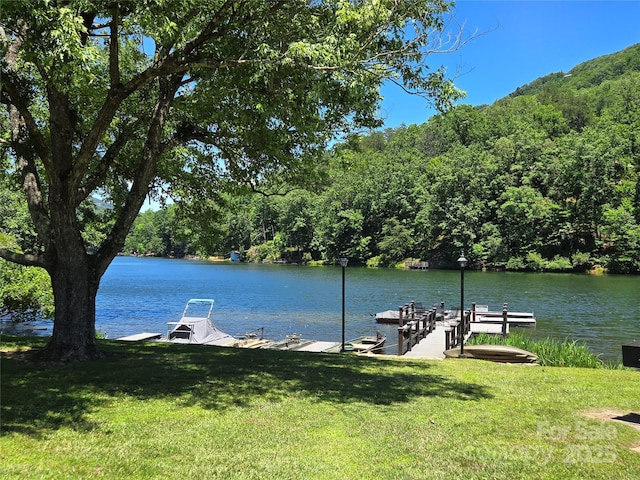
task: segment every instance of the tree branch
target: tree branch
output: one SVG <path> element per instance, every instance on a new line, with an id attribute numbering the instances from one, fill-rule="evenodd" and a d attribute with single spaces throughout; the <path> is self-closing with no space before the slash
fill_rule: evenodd
<path id="1" fill-rule="evenodd" d="M 50 226 L 49 218 L 44 206 L 40 178 L 35 164 L 32 158 L 34 153 L 29 146 L 33 146 L 37 155 L 39 155 L 46 167 L 52 165 L 48 149 L 33 117 L 27 106 L 27 102 L 18 89 L 13 77 L 18 77 L 15 68 L 19 51 L 24 39 L 23 35 L 18 35 L 10 45 L 5 56 L 7 70 L 2 77 L 2 91 L 8 93 L 8 98 L 3 97 L 9 108 L 9 120 L 11 131 L 11 144 L 15 152 L 29 211 L 39 235 L 46 245 Z M 26 25 L 20 31 L 26 34 Z M 27 139 L 27 135 L 31 139 L 31 143 Z"/>
<path id="2" fill-rule="evenodd" d="M 156 50 L 161 53 L 156 58 L 154 64 L 124 84 L 115 83 L 111 77 L 111 86 L 91 130 L 87 135 L 78 153 L 72 175 L 71 188 L 79 189 L 90 161 L 118 109 L 123 101 L 141 88 L 159 78 L 186 72 L 192 67 L 192 63 L 198 55 L 197 49 L 219 33 L 214 27 L 218 24 L 225 24 L 220 19 L 225 18 L 228 9 L 233 8 L 235 2 L 230 0 L 224 3 L 204 30 L 195 38 L 180 48 L 173 51 L 162 47 Z M 116 22 L 112 18 L 110 41 L 112 45 L 119 43 L 119 35 Z M 112 56 L 117 54 L 117 50 L 110 49 L 110 72 L 114 71 L 114 63 L 118 60 Z"/>
<path id="3" fill-rule="evenodd" d="M 156 171 L 157 160 L 161 154 L 163 146 L 162 138 L 164 129 L 169 115 L 169 111 L 182 77 L 181 74 L 171 77 L 159 79 L 159 88 L 158 101 L 153 111 L 143 150 L 128 197 L 123 208 L 106 240 L 102 245 L 96 255 L 96 268 L 101 272 L 105 271 L 114 255 L 119 251 L 124 244 L 125 239 L 148 193 Z"/>
<path id="4" fill-rule="evenodd" d="M 119 55 L 118 20 L 119 22 L 119 8 L 118 3 L 114 3 L 111 8 L 112 14 L 112 18 L 110 24 L 110 42 L 109 49 L 110 47 L 109 62 L 110 84 L 113 87 L 120 84 Z"/>
<path id="5" fill-rule="evenodd" d="M 17 253 L 5 248 L 0 247 L 0 257 L 11 262 L 26 266 L 35 266 L 39 267 L 46 268 L 46 264 L 43 256 L 38 255 L 30 254 Z"/>
<path id="6" fill-rule="evenodd" d="M 9 109 L 13 106 L 19 114 L 28 134 L 34 149 L 39 157 L 41 158 L 46 167 L 52 167 L 50 153 L 45 140 L 40 131 L 34 118 L 29 109 L 27 99 L 19 87 L 20 82 L 19 75 L 15 68 L 20 49 L 24 40 L 24 35 L 28 30 L 25 24 L 21 29 L 21 35 L 16 35 L 10 45 L 5 56 L 6 63 L 1 75 L 2 89 L 1 101 L 7 105 Z M 11 141 L 15 142 L 18 139 L 14 136 Z"/>
<path id="7" fill-rule="evenodd" d="M 80 193 L 76 202 L 76 206 L 80 204 L 83 198 L 84 198 L 101 185 L 106 177 L 107 173 L 117 158 L 119 154 L 131 138 L 135 131 L 135 127 L 140 119 L 131 119 L 124 127 L 123 131 L 118 135 L 113 143 L 109 146 L 107 150 L 99 161 L 94 170 L 88 174 L 86 180 L 80 189 Z"/>

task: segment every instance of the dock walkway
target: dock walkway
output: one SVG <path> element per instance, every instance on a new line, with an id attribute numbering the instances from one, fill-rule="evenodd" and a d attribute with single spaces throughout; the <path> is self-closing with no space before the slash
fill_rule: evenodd
<path id="1" fill-rule="evenodd" d="M 413 346 L 411 350 L 405 353 L 404 357 L 412 358 L 431 359 L 444 359 L 445 339 L 445 332 L 446 328 L 442 323 L 438 322 L 435 329 L 424 338 L 417 344 Z"/>
<path id="2" fill-rule="evenodd" d="M 404 354 L 404 357 L 426 359 L 445 359 L 444 353 L 446 338 L 446 331 L 451 328 L 449 324 L 441 321 L 438 321 L 434 330 L 412 347 L 412 349 Z M 469 324 L 470 331 L 465 338 L 465 342 L 473 334 L 481 333 L 498 334 L 502 334 L 502 325 L 496 324 L 487 324 L 475 322 Z"/>

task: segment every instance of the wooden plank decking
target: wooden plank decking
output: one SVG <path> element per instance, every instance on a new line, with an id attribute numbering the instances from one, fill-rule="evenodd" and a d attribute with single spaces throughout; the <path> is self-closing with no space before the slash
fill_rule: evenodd
<path id="1" fill-rule="evenodd" d="M 436 328 L 417 344 L 413 346 L 411 350 L 405 353 L 404 356 L 409 358 L 432 359 L 440 360 L 445 358 L 444 351 L 446 348 L 446 331 L 451 328 L 442 322 L 437 322 Z M 502 324 L 470 322 L 470 331 L 465 340 L 469 338 L 470 335 L 479 333 L 498 334 L 502 333 Z M 507 325 L 507 334 L 509 328 Z"/>
<path id="2" fill-rule="evenodd" d="M 315 353 L 323 352 L 341 344 L 337 342 L 325 341 L 316 341 L 297 350 L 297 351 L 312 352 L 317 352 Z"/>
<path id="3" fill-rule="evenodd" d="M 124 341 L 134 342 L 143 341 L 155 340 L 161 338 L 163 334 L 157 333 L 142 332 L 142 333 L 136 334 L 118 338 L 117 340 Z"/>

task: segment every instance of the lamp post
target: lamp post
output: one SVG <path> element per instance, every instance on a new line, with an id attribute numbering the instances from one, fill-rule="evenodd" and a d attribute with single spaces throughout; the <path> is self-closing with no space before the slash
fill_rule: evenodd
<path id="1" fill-rule="evenodd" d="M 464 310 L 464 270 L 467 264 L 467 260 L 462 252 L 461 256 L 457 260 L 460 266 L 461 275 L 460 312 L 460 357 L 464 357 L 464 337 L 465 333 Z"/>
<path id="2" fill-rule="evenodd" d="M 339 261 L 342 268 L 342 323 L 341 352 L 344 352 L 345 344 L 345 270 L 348 263 L 348 258 L 342 256 Z"/>

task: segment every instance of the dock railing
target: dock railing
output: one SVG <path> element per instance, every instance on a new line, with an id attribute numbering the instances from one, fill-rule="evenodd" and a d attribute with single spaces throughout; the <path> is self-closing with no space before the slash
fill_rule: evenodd
<path id="1" fill-rule="evenodd" d="M 459 346 L 461 338 L 466 338 L 470 331 L 470 323 L 472 315 L 472 311 L 470 310 L 463 311 L 462 322 L 459 321 L 445 330 L 445 350 L 447 350 Z M 462 335 L 460 334 L 462 329 Z"/>
<path id="2" fill-rule="evenodd" d="M 436 309 L 424 310 L 416 307 L 414 301 L 410 304 L 399 307 L 398 344 L 398 355 L 401 356 L 412 349 L 412 347 L 434 330 L 436 325 Z"/>

